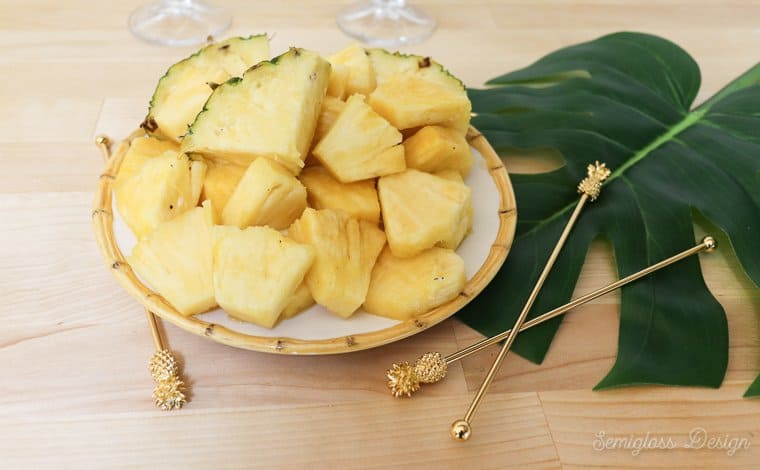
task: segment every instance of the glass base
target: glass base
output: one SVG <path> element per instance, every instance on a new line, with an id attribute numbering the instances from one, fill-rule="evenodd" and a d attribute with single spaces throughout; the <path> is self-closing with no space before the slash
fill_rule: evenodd
<path id="1" fill-rule="evenodd" d="M 339 13 L 336 20 L 339 27 L 344 33 L 368 45 L 379 47 L 393 47 L 418 43 L 428 38 L 433 32 L 436 26 L 435 20 L 420 10 L 408 5 L 402 0 L 387 0 L 383 1 L 375 0 L 360 2 L 346 8 Z"/>
<path id="2" fill-rule="evenodd" d="M 231 14 L 222 8 L 210 6 L 196 0 L 163 0 L 144 5 L 133 12 L 130 16 L 128 22 L 130 31 L 139 38 L 151 43 L 169 46 L 185 46 L 201 44 L 208 41 L 209 36 L 216 38 L 231 26 L 232 19 Z"/>

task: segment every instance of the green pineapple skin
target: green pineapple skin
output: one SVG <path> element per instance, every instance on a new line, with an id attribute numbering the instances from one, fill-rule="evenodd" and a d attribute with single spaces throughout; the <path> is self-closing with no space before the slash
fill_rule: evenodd
<path id="1" fill-rule="evenodd" d="M 169 138 L 168 135 L 161 131 L 153 116 L 158 101 L 161 97 L 167 91 L 171 84 L 176 78 L 181 77 L 183 70 L 190 66 L 200 58 L 217 48 L 222 48 L 226 46 L 233 52 L 239 48 L 245 46 L 246 41 L 268 40 L 268 35 L 265 33 L 246 36 L 232 37 L 220 42 L 210 44 L 201 48 L 187 57 L 171 65 L 163 75 L 159 79 L 149 102 L 149 106 L 148 113 L 140 125 L 140 127 L 150 135 L 160 138 Z M 217 85 L 210 84 L 210 89 Z"/>

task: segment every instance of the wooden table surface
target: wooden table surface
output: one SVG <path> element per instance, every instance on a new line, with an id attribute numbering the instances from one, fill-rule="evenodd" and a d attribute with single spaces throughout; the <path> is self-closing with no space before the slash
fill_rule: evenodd
<path id="1" fill-rule="evenodd" d="M 612 365 L 616 351 L 619 299 L 614 293 L 568 315 L 544 364 L 538 367 L 512 354 L 480 411 L 472 440 L 464 445 L 450 441 L 447 425 L 462 414 L 496 353 L 493 349 L 453 366 L 448 379 L 408 400 L 391 399 L 385 387 L 384 370 L 394 361 L 413 358 L 429 350 L 451 352 L 481 337 L 454 319 L 416 336 L 375 350 L 330 357 L 281 357 L 229 348 L 165 325 L 170 345 L 185 361 L 185 377 L 192 387 L 191 403 L 179 413 L 156 411 L 149 397 L 153 385 L 146 367 L 153 345 L 140 305 L 121 290 L 104 265 L 94 243 L 90 217 L 92 194 L 102 165 L 92 139 L 100 132 L 120 139 L 139 124 L 156 81 L 168 66 L 191 50 L 162 48 L 139 42 L 126 30 L 126 18 L 139 2 L 117 2 L 30 0 L 22 3 L 2 0 L 0 6 L 0 218 L 0 294 L 5 303 L 0 332 L 0 467 L 51 467 L 309 467 L 337 468 L 407 466 L 465 468 L 592 466 L 682 467 L 751 466 L 760 464 L 760 400 L 742 400 L 742 393 L 760 369 L 760 293 L 742 273 L 728 247 L 702 260 L 707 284 L 727 310 L 731 337 L 729 369 L 721 389 L 642 387 L 595 393 L 590 390 Z M 639 30 L 663 35 L 682 45 L 702 65 L 702 100 L 760 59 L 760 1 L 654 0 L 434 1 L 416 2 L 437 17 L 440 29 L 429 40 L 408 50 L 435 57 L 474 88 L 492 76 L 525 65 L 551 50 L 619 30 Z M 344 1 L 217 1 L 235 12 L 232 34 L 272 33 L 274 53 L 296 44 L 329 53 L 350 42 L 335 26 L 334 18 Z M 576 292 L 584 293 L 615 278 L 609 246 L 597 241 L 589 256 Z M 621 437 L 671 437 L 680 447 L 670 450 L 595 449 L 598 433 Z M 698 428 L 708 435 L 748 443 L 734 453 L 724 449 L 684 449 L 681 445 Z M 698 235 L 710 227 L 696 227 Z"/>

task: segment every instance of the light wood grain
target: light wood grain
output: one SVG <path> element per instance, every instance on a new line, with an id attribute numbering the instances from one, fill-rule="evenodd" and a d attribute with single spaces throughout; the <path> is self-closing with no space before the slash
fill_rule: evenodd
<path id="1" fill-rule="evenodd" d="M 138 42 L 125 30 L 126 17 L 139 1 L 115 2 L 31 0 L 22 4 L 0 3 L 0 101 L 4 106 L 0 118 L 0 294 L 4 303 L 0 333 L 0 459 L 3 467 L 237 467 L 241 466 L 351 468 L 411 465 L 426 468 L 587 467 L 753 467 L 760 459 L 760 401 L 742 400 L 740 395 L 760 369 L 760 292 L 741 272 L 725 239 L 719 253 L 701 258 L 707 284 L 726 309 L 731 333 L 728 380 L 720 390 L 644 387 L 595 393 L 590 390 L 611 366 L 616 352 L 619 296 L 611 294 L 568 314 L 543 366 L 537 366 L 511 355 L 483 406 L 471 442 L 456 446 L 447 436 L 449 422 L 462 413 L 491 362 L 493 350 L 455 365 L 444 383 L 424 388 L 413 400 L 392 400 L 385 389 L 383 373 L 393 361 L 410 360 L 429 349 L 448 353 L 481 337 L 453 319 L 394 345 L 344 356 L 314 357 L 278 357 L 225 347 L 169 326 L 165 329 L 170 345 L 186 363 L 185 374 L 193 389 L 189 407 L 172 415 L 155 411 L 150 400 L 151 380 L 146 367 L 153 346 L 140 306 L 118 286 L 102 263 L 91 234 L 90 206 L 101 163 L 92 138 L 101 131 L 122 139 L 142 120 L 154 83 L 168 65 L 192 49 L 166 49 Z M 430 41 L 404 50 L 434 56 L 473 87 L 506 70 L 524 66 L 553 49 L 623 28 L 661 34 L 681 44 L 701 65 L 703 80 L 700 101 L 759 60 L 758 1 L 616 0 L 475 1 L 431 0 L 414 2 L 437 16 L 440 26 Z M 275 52 L 297 43 L 329 53 L 349 42 L 334 26 L 334 17 L 344 1 L 217 1 L 235 11 L 234 33 L 270 32 Z M 654 434 L 682 441 L 694 427 L 750 440 L 750 447 L 730 456 L 718 449 L 676 449 L 664 451 L 593 450 L 594 436 L 601 431 L 617 436 Z M 608 245 L 598 240 L 592 247 L 576 291 L 583 294 L 615 278 Z M 536 171 L 535 164 L 519 158 L 508 162 L 509 171 Z M 701 222 L 695 234 L 716 230 Z"/>

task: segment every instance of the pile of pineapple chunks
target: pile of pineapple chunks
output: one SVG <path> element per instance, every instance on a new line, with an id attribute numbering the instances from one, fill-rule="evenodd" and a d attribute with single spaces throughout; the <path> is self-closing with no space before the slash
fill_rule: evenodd
<path id="1" fill-rule="evenodd" d="M 309 50 L 293 48 L 270 61 L 268 40 L 264 35 L 234 38 L 210 45 L 171 67 L 158 83 L 143 127 L 147 133 L 132 140 L 113 185 L 117 209 L 138 240 L 128 259 L 135 272 L 183 315 L 195 315 L 220 306 L 232 317 L 269 328 L 317 303 L 345 319 L 361 308 L 370 313 L 404 320 L 446 303 L 460 293 L 466 281 L 464 262 L 454 251 L 472 228 L 471 190 L 464 182 L 474 160 L 464 136 L 469 126 L 471 106 L 461 82 L 429 58 L 351 46 L 327 58 Z"/>

